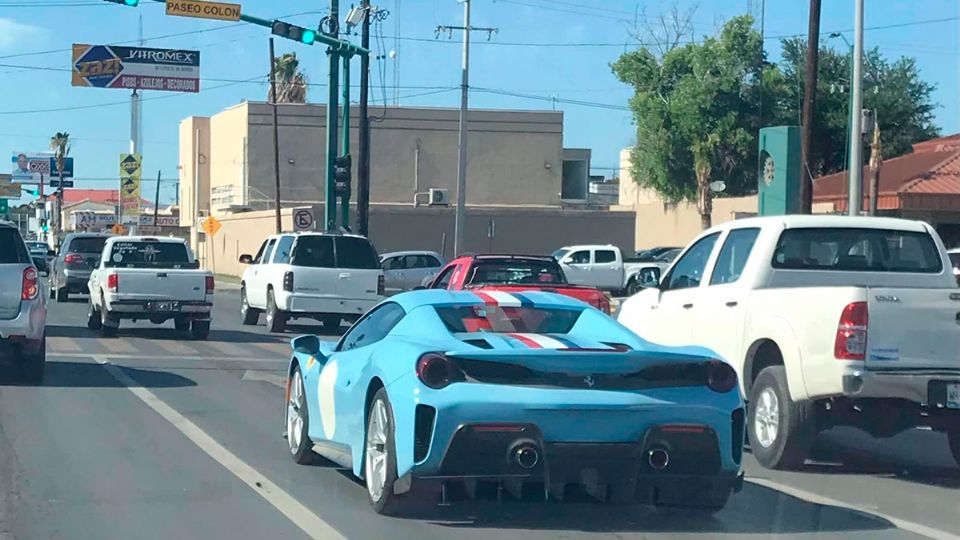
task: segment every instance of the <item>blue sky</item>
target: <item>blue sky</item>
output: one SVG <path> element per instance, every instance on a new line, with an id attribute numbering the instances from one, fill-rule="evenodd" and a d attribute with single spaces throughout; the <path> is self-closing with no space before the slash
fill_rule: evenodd
<path id="1" fill-rule="evenodd" d="M 136 39 L 141 14 L 145 38 L 195 31 L 189 35 L 147 40 L 146 46 L 201 50 L 201 91 L 198 95 L 144 92 L 143 119 L 144 191 L 151 194 L 158 169 L 164 179 L 177 179 L 179 121 L 189 115 L 210 115 L 243 100 L 265 100 L 268 28 L 166 16 L 162 5 L 146 0 L 136 9 L 93 0 L 0 0 L 0 152 L 44 150 L 52 133 L 65 130 L 73 135 L 78 187 L 115 187 L 118 155 L 129 148 L 129 91 L 71 87 L 69 72 L 71 43 L 116 43 Z M 471 55 L 471 107 L 564 110 L 564 146 L 593 148 L 594 173 L 612 174 L 620 148 L 631 144 L 634 136 L 629 113 L 623 110 L 631 91 L 612 76 L 608 65 L 633 42 L 629 33 L 636 11 L 651 17 L 673 4 L 651 0 L 473 0 L 473 25 L 499 28 L 489 44 L 477 33 Z M 459 105 L 460 47 L 456 39 L 434 38 L 437 24 L 462 25 L 462 6 L 453 0 L 380 0 L 379 6 L 391 11 L 382 25 L 383 46 L 371 43 L 378 55 L 396 49 L 396 58 L 372 62 L 371 96 L 375 103 L 393 99 L 395 85 L 402 105 L 453 106 Z M 936 84 L 937 122 L 945 134 L 959 131 L 960 5 L 956 0 L 867 0 L 866 27 L 900 26 L 866 31 L 865 46 L 878 46 L 889 57 L 916 56 L 924 78 Z M 807 32 L 807 0 L 768 0 L 765 19 L 766 49 L 772 60 L 779 58 L 779 41 L 773 37 Z M 322 0 L 245 0 L 243 12 L 266 18 L 280 17 L 303 26 L 315 26 L 330 4 Z M 712 33 L 723 21 L 747 10 L 748 0 L 702 0 L 693 18 L 697 35 Z M 312 83 L 323 83 L 327 75 L 324 48 L 277 39 L 278 53 L 296 50 Z M 822 36 L 853 27 L 853 0 L 825 0 L 822 15 Z M 173 202 L 175 183 L 162 184 L 161 201 Z M 324 102 L 325 86 L 310 87 L 310 101 Z M 399 80 L 395 83 L 393 69 L 399 60 Z M 694 3 L 681 0 L 675 4 L 682 8 Z M 341 2 L 341 12 L 348 10 L 351 2 Z M 592 103 L 601 106 L 567 103 L 563 100 Z M 557 46 L 588 43 L 603 46 Z M 938 19 L 947 21 L 910 24 Z"/>

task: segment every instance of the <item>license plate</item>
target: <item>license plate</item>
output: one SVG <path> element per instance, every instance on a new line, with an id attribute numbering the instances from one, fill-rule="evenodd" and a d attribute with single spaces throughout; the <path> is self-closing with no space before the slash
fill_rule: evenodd
<path id="1" fill-rule="evenodd" d="M 161 302 L 153 302 L 149 304 L 149 309 L 153 311 L 176 311 L 180 308 L 178 302 L 168 301 L 163 301 Z"/>
<path id="2" fill-rule="evenodd" d="M 952 409 L 960 409 L 960 383 L 948 383 L 946 386 L 946 407 Z"/>

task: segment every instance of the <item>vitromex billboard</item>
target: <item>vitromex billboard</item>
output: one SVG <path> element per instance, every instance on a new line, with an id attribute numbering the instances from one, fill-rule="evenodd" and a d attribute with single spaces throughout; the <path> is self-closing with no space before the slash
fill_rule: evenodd
<path id="1" fill-rule="evenodd" d="M 72 85 L 90 87 L 153 90 L 184 92 L 199 92 L 200 74 L 200 51 L 121 46 L 74 44 L 72 58 Z"/>

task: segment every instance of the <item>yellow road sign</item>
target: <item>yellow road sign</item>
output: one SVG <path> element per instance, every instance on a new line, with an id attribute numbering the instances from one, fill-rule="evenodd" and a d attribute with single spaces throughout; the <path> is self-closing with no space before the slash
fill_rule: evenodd
<path id="1" fill-rule="evenodd" d="M 120 155 L 120 199 L 125 219 L 129 217 L 136 221 L 140 213 L 141 195 L 141 166 L 142 160 L 140 154 L 135 154 L 125 153 Z"/>
<path id="2" fill-rule="evenodd" d="M 166 14 L 168 15 L 230 21 L 240 21 L 241 4 L 225 3 L 201 0 L 166 0 Z"/>
<path id="3" fill-rule="evenodd" d="M 115 224 L 111 227 L 111 231 L 115 234 L 120 235 L 126 234 L 127 230 L 128 229 L 124 226 L 120 224 Z"/>
<path id="4" fill-rule="evenodd" d="M 208 216 L 210 217 L 205 218 L 201 224 L 201 228 L 206 234 L 210 236 L 214 236 L 218 232 L 222 226 L 220 222 L 213 216 Z"/>

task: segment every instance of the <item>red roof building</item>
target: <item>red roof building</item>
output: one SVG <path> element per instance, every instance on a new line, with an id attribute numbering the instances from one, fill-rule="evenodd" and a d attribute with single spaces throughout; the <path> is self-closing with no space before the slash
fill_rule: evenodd
<path id="1" fill-rule="evenodd" d="M 960 243 L 960 133 L 915 144 L 912 153 L 883 161 L 879 181 L 878 214 L 924 220 L 935 226 L 948 246 Z M 848 184 L 848 173 L 845 171 L 814 179 L 813 194 L 814 203 L 832 203 L 834 212 L 843 213 L 847 212 Z M 863 199 L 862 208 L 868 208 L 868 200 L 870 172 L 868 167 L 863 168 Z"/>
<path id="2" fill-rule="evenodd" d="M 118 201 L 118 190 L 104 189 L 74 189 L 66 188 L 63 193 L 64 206 L 82 202 L 91 202 L 105 204 L 116 205 Z M 142 206 L 153 206 L 152 202 L 145 199 L 141 198 Z"/>

